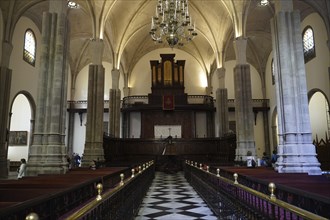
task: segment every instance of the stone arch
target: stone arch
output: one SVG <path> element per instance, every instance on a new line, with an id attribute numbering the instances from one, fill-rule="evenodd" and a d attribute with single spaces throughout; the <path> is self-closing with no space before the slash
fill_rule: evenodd
<path id="1" fill-rule="evenodd" d="M 330 103 L 328 98 L 326 94 L 327 93 L 324 93 L 321 89 L 317 88 L 313 88 L 315 89 L 311 89 L 308 93 L 308 101 L 309 103 L 313 95 L 317 92 L 318 92 L 322 93 L 325 98 L 326 99 L 329 106 L 328 106 L 330 109 Z"/>
<path id="2" fill-rule="evenodd" d="M 27 151 L 21 152 L 18 154 L 25 154 L 26 157 L 28 157 L 29 147 L 32 145 L 33 141 L 33 135 L 35 122 L 36 106 L 33 96 L 28 92 L 26 91 L 19 91 L 13 98 L 10 105 L 9 122 L 9 131 L 13 131 L 11 130 L 16 128 L 12 128 L 13 112 L 14 104 L 17 99 L 18 96 L 23 95 L 26 99 L 29 105 L 31 114 L 30 116 L 30 120 L 29 125 L 26 125 L 27 128 L 28 126 L 28 134 L 27 141 L 28 139 L 27 146 Z M 8 159 L 9 159 L 11 152 L 9 149 L 9 140 L 8 142 L 8 146 L 7 155 L 6 153 Z"/>
<path id="3" fill-rule="evenodd" d="M 326 95 L 323 91 L 317 88 L 313 89 L 308 92 L 309 112 L 310 117 L 312 134 L 314 140 L 317 136 L 319 140 L 321 138 L 325 139 L 327 134 L 329 134 L 330 130 L 330 107 L 329 100 Z M 320 94 L 322 96 L 315 96 L 316 94 Z"/>

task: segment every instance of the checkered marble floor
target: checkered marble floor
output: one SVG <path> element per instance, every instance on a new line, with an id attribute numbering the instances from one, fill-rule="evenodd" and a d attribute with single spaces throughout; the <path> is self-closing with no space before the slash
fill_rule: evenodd
<path id="1" fill-rule="evenodd" d="M 160 172 L 156 172 L 155 178 L 141 205 L 139 212 L 135 219 L 136 220 L 153 220 L 151 219 L 160 220 L 195 220 L 199 219 L 210 220 L 216 220 L 217 218 L 202 199 L 198 195 L 185 179 L 182 172 L 171 174 Z"/>

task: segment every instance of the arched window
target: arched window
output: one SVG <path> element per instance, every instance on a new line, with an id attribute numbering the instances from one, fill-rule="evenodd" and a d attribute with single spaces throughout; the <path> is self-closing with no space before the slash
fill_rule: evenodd
<path id="1" fill-rule="evenodd" d="M 24 43 L 23 58 L 25 61 L 34 66 L 35 66 L 36 54 L 36 39 L 34 34 L 32 30 L 31 29 L 27 29 L 24 36 Z"/>
<path id="2" fill-rule="evenodd" d="M 315 47 L 314 34 L 313 29 L 309 26 L 308 26 L 304 29 L 303 34 L 303 47 L 304 57 L 305 63 L 306 63 L 312 59 L 316 56 L 315 53 Z"/>

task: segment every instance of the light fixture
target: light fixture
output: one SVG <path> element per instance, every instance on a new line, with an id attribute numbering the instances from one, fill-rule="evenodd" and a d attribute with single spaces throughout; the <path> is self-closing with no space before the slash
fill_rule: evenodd
<path id="1" fill-rule="evenodd" d="M 266 6 L 270 3 L 269 2 L 268 0 L 260 0 L 260 6 Z"/>
<path id="2" fill-rule="evenodd" d="M 188 7 L 188 0 L 158 0 L 156 8 L 156 14 L 152 17 L 150 34 L 153 40 L 157 43 L 162 43 L 166 41 L 170 47 L 178 46 L 182 46 L 186 43 L 190 42 L 198 34 L 195 30 L 195 25 L 192 24 L 192 20 L 189 14 Z"/>
<path id="3" fill-rule="evenodd" d="M 67 5 L 69 8 L 75 9 L 79 7 L 79 5 L 75 2 L 71 0 L 68 0 Z"/>

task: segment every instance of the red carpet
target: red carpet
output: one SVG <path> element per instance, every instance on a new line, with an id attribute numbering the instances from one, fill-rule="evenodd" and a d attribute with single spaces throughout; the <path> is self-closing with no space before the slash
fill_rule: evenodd
<path id="1" fill-rule="evenodd" d="M 265 194 L 269 194 L 268 185 L 271 182 L 275 183 L 276 187 L 275 193 L 276 198 L 311 212 L 330 219 L 330 176 L 321 175 L 319 176 L 313 176 L 306 173 L 278 173 L 273 168 L 259 167 L 255 168 L 237 167 L 220 167 L 220 175 L 232 179 L 234 173 L 238 173 L 238 182 L 249 187 L 259 191 Z"/>
<path id="2" fill-rule="evenodd" d="M 257 181 L 268 184 L 268 183 L 273 182 L 276 184 L 277 188 L 283 187 L 287 189 L 291 189 L 295 191 L 299 190 L 301 193 L 305 193 L 321 197 L 330 201 L 330 177 L 323 176 L 313 176 L 303 173 L 279 173 L 271 168 L 261 167 L 254 168 L 252 169 L 244 167 L 220 167 L 222 171 L 232 174 L 236 172 L 240 175 L 252 180 Z"/>

